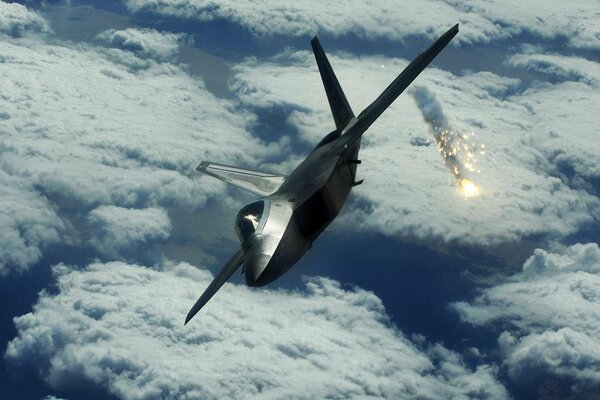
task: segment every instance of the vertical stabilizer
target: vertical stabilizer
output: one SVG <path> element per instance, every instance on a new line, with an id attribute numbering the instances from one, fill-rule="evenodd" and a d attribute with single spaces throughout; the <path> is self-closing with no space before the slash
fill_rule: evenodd
<path id="1" fill-rule="evenodd" d="M 343 129 L 354 116 L 354 115 L 329 62 L 321 46 L 317 37 L 314 37 L 311 42 L 312 47 L 323 83 L 337 129 L 341 132 Z"/>

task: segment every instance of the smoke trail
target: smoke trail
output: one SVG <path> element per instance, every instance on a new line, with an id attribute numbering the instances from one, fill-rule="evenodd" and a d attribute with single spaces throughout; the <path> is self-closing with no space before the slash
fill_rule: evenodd
<path id="1" fill-rule="evenodd" d="M 427 88 L 423 86 L 415 86 L 411 94 L 412 94 L 421 112 L 424 119 L 431 127 L 434 131 L 439 129 L 443 131 L 449 129 L 447 119 L 444 114 L 441 105 L 432 92 Z"/>
<path id="2" fill-rule="evenodd" d="M 469 172 L 473 172 L 475 160 L 474 155 L 476 145 L 471 143 L 469 139 L 474 135 L 468 134 L 451 128 L 446 117 L 443 112 L 441 104 L 430 90 L 422 86 L 416 86 L 411 92 L 421 112 L 424 119 L 429 125 L 434 138 L 444 162 L 455 178 L 462 191 L 465 198 L 476 196 L 479 191 L 476 185 L 468 178 Z"/>

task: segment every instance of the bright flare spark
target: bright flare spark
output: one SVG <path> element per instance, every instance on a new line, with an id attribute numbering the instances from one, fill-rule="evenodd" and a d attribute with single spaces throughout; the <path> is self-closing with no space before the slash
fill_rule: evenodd
<path id="1" fill-rule="evenodd" d="M 472 174 L 478 172 L 476 154 L 484 155 L 486 151 L 485 144 L 478 145 L 474 139 L 475 133 L 452 129 L 443 111 L 441 104 L 430 90 L 422 86 L 415 86 L 411 91 L 425 121 L 430 127 L 444 164 L 453 175 L 457 189 L 462 192 L 465 199 L 479 195 L 479 188 L 468 178 Z"/>
<path id="2" fill-rule="evenodd" d="M 475 197 L 479 195 L 479 190 L 477 186 L 471 181 L 467 179 L 461 179 L 459 183 L 464 197 L 466 199 L 473 197 Z"/>
<path id="3" fill-rule="evenodd" d="M 465 200 L 479 195 L 479 188 L 472 181 L 468 179 L 468 175 L 475 172 L 480 172 L 476 167 L 477 160 L 475 154 L 480 151 L 482 155 L 486 146 L 476 144 L 473 139 L 474 132 L 468 133 L 447 128 L 443 129 L 434 125 L 433 132 L 437 145 L 444 162 L 456 179 L 457 185 Z"/>

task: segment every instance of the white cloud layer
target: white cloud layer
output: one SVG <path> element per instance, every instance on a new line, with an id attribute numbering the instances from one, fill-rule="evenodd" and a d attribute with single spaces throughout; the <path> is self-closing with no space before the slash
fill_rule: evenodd
<path id="1" fill-rule="evenodd" d="M 0 217 L 7 239 L 0 248 L 0 273 L 27 268 L 39 260 L 49 246 L 56 244 L 66 236 L 80 236 L 79 225 L 72 220 L 86 221 L 88 211 L 102 205 L 129 208 L 167 207 L 199 207 L 210 197 L 223 194 L 225 185 L 211 178 L 201 177 L 193 169 L 201 159 L 250 166 L 278 150 L 278 145 L 265 146 L 248 134 L 245 127 L 255 119 L 252 115 L 236 109 L 231 101 L 216 98 L 205 87 L 202 81 L 192 77 L 181 67 L 151 59 L 145 59 L 125 50 L 45 40 L 44 35 L 29 35 L 22 38 L 5 37 L 0 43 L 0 75 L 2 79 L 2 95 L 0 99 L 0 176 L 7 194 L 1 201 L 8 205 L 0 210 Z M 144 52 L 165 53 L 155 43 L 144 48 Z M 0 10 L 10 9 L 2 3 Z M 25 17 L 21 25 L 28 26 Z"/>
<path id="2" fill-rule="evenodd" d="M 497 41 L 526 32 L 544 39 L 566 38 L 570 46 L 600 49 L 600 7 L 596 0 L 582 0 L 571 2 L 552 1 L 524 2 L 517 0 L 495 0 L 475 3 L 457 0 L 364 1 L 327 2 L 313 1 L 290 2 L 282 0 L 263 2 L 247 0 L 237 1 L 166 0 L 122 0 L 131 12 L 146 12 L 199 21 L 224 19 L 240 25 L 259 35 L 307 35 L 323 33 L 339 36 L 350 34 L 373 39 L 378 38 L 400 39 L 415 35 L 422 35 L 432 38 L 457 22 L 461 22 L 461 34 L 457 41 L 472 43 Z"/>
<path id="3" fill-rule="evenodd" d="M 462 320 L 474 325 L 495 325 L 503 328 L 499 338 L 499 345 L 511 378 L 518 382 L 526 383 L 527 379 L 546 374 L 572 379 L 587 384 L 600 385 L 600 304 L 600 249 L 596 243 L 574 245 L 552 253 L 539 249 L 526 261 L 521 272 L 511 277 L 507 281 L 483 290 L 481 294 L 471 302 L 457 302 L 452 306 L 460 315 Z"/>
<path id="4" fill-rule="evenodd" d="M 14 270 L 22 271 L 40 260 L 44 248 L 51 245 L 59 244 L 65 240 L 66 225 L 57 214 L 54 208 L 44 197 L 37 195 L 29 183 L 24 179 L 10 175 L 0 170 L 0 277 Z"/>
<path id="5" fill-rule="evenodd" d="M 179 49 L 179 44 L 184 39 L 184 35 L 158 31 L 153 29 L 143 29 L 129 28 L 122 30 L 111 29 L 102 32 L 96 36 L 100 40 L 108 44 L 134 53 L 140 57 L 145 58 L 152 58 L 161 61 L 175 60 Z"/>
<path id="6" fill-rule="evenodd" d="M 302 292 L 277 291 L 227 284 L 194 321 L 184 327 L 183 318 L 200 291 L 210 282 L 211 274 L 181 263 L 161 272 L 116 262 L 106 264 L 92 264 L 84 270 L 75 271 L 63 265 L 54 267 L 59 292 L 54 295 L 42 292 L 33 312 L 15 319 L 19 335 L 9 343 L 5 356 L 11 364 L 33 367 L 55 389 L 64 389 L 84 381 L 90 381 L 125 399 L 166 398 L 202 398 L 211 399 L 234 398 L 421 398 L 502 399 L 508 397 L 505 388 L 496 380 L 494 366 L 483 365 L 471 372 L 458 355 L 436 344 L 425 352 L 414 345 L 390 324 L 380 300 L 374 294 L 359 289 L 345 290 L 335 281 L 322 278 L 310 279 Z"/>
<path id="7" fill-rule="evenodd" d="M 576 58 L 562 59 L 573 70 L 584 70 L 589 82 L 561 82 L 536 86 L 523 92 L 519 91 L 519 80 L 499 76 L 489 72 L 469 73 L 459 76 L 430 67 L 414 83 L 428 88 L 442 105 L 450 125 L 465 132 L 476 131 L 471 143 L 486 146 L 486 155 L 478 154 L 475 168 L 482 172 L 468 176 L 480 187 L 480 196 L 463 201 L 435 146 L 422 146 L 431 136 L 430 128 L 423 120 L 414 100 L 405 92 L 365 134 L 361 157 L 364 162 L 357 173 L 366 183 L 353 191 L 354 195 L 369 201 L 367 206 L 354 210 L 346 222 L 356 227 L 381 231 L 389 234 L 467 243 L 491 244 L 503 241 L 515 241 L 531 235 L 563 236 L 576 232 L 581 226 L 600 220 L 600 201 L 590 184 L 599 177 L 598 141 L 592 140 L 599 135 L 595 110 L 600 101 L 598 83 L 589 62 Z M 266 63 L 251 59 L 233 68 L 232 90 L 248 108 L 283 108 L 292 110 L 287 122 L 299 131 L 303 138 L 314 144 L 334 127 L 313 56 L 307 52 L 287 52 Z M 359 113 L 385 88 L 406 65 L 407 61 L 378 56 L 360 57 L 332 54 L 330 59 L 355 113 Z M 570 160 L 575 173 L 567 177 L 561 170 L 565 159 Z"/>
<path id="8" fill-rule="evenodd" d="M 526 48 L 521 52 L 507 58 L 507 64 L 536 71 L 558 80 L 556 84 L 541 83 L 527 90 L 514 100 L 528 109 L 534 118 L 534 131 L 539 139 L 536 145 L 544 154 L 551 163 L 550 169 L 554 168 L 557 175 L 572 172 L 572 185 L 600 194 L 600 187 L 590 188 L 592 182 L 600 183 L 600 159 L 597 155 L 600 151 L 600 127 L 595 110 L 600 101 L 600 63 L 582 58 L 561 56 L 542 49 Z"/>
<path id="9" fill-rule="evenodd" d="M 31 11 L 21 4 L 13 3 L 0 2 L 0 32 L 12 36 L 19 37 L 24 35 L 28 32 L 49 32 L 50 28 L 46 20 L 41 15 L 34 11 Z"/>
<path id="10" fill-rule="evenodd" d="M 171 224 L 168 215 L 164 209 L 157 208 L 131 209 L 112 206 L 101 206 L 88 213 L 88 219 L 93 233 L 90 242 L 97 250 L 101 254 L 112 259 L 130 259 L 136 256 L 142 250 L 168 238 L 170 234 Z"/>
<path id="11" fill-rule="evenodd" d="M 583 81 L 588 84 L 598 83 L 600 76 L 596 62 L 577 57 L 554 54 L 542 48 L 524 46 L 521 52 L 508 57 L 505 63 L 511 66 L 523 68 L 534 71 L 559 80 L 568 81 Z"/>

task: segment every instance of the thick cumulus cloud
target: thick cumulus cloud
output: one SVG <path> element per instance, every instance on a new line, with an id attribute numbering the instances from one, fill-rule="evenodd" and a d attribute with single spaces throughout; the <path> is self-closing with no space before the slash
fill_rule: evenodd
<path id="1" fill-rule="evenodd" d="M 48 23 L 41 15 L 34 11 L 29 10 L 25 6 L 15 3 L 10 3 L 0 2 L 0 32 L 11 36 L 18 37 L 22 36 L 29 32 L 49 32 L 50 30 Z"/>
<path id="2" fill-rule="evenodd" d="M 596 62 L 587 60 L 583 58 L 553 54 L 542 48 L 538 48 L 533 46 L 524 46 L 521 52 L 512 55 L 507 58 L 506 63 L 511 66 L 521 68 L 539 73 L 560 81 L 583 81 L 588 84 L 597 84 L 600 77 Z"/>
<path id="3" fill-rule="evenodd" d="M 130 51 L 143 58 L 153 58 L 160 61 L 174 60 L 178 52 L 180 43 L 184 38 L 183 34 L 178 34 L 158 31 L 153 29 L 141 29 L 130 28 L 122 30 L 107 30 L 97 35 L 97 39 L 124 50 Z"/>
<path id="4" fill-rule="evenodd" d="M 184 263 L 159 271 L 116 262 L 107 264 L 92 264 L 84 270 L 75 271 L 63 265 L 55 267 L 59 292 L 54 295 L 42 293 L 32 313 L 15 319 L 19 335 L 9 343 L 5 356 L 13 367 L 20 365 L 34 368 L 54 388 L 61 389 L 89 381 L 106 388 L 118 397 L 129 399 L 160 398 L 379 398 L 507 398 L 507 393 L 495 377 L 496 369 L 484 364 L 473 371 L 466 367 L 458 355 L 438 345 L 421 351 L 390 324 L 380 300 L 371 293 L 359 289 L 345 290 L 337 282 L 322 278 L 308 280 L 305 290 L 296 292 L 257 290 L 228 283 L 191 324 L 183 326 L 183 318 L 200 291 L 210 282 L 211 275 Z"/>
<path id="5" fill-rule="evenodd" d="M 600 249 L 596 243 L 574 245 L 560 251 L 550 252 L 539 249 L 526 261 L 521 272 L 509 278 L 506 282 L 484 289 L 480 295 L 471 302 L 459 302 L 452 305 L 464 321 L 474 325 L 498 325 L 502 331 L 498 339 L 500 348 L 510 375 L 515 381 L 523 383 L 530 377 L 549 375 L 573 379 L 577 382 L 600 386 L 600 307 Z"/>
<path id="6" fill-rule="evenodd" d="M 373 1 L 333 2 L 323 3 L 307 1 L 294 3 L 278 0 L 269 4 L 244 0 L 240 2 L 229 1 L 137 0 L 122 0 L 131 12 L 148 12 L 156 14 L 201 21 L 214 20 L 229 20 L 248 29 L 257 35 L 269 35 L 278 34 L 298 36 L 314 34 L 318 32 L 336 35 L 355 34 L 362 37 L 399 39 L 411 35 L 426 35 L 431 37 L 442 32 L 444 26 L 450 27 L 462 17 L 470 23 L 465 27 L 467 40 L 475 40 L 479 37 L 486 36 L 498 31 L 494 24 L 474 14 L 464 16 L 452 6 L 441 2 L 428 2 L 430 8 L 424 11 L 423 5 L 415 1 L 401 2 L 387 1 L 371 2 Z M 416 18 L 416 14 L 426 12 L 428 18 Z"/>
<path id="7" fill-rule="evenodd" d="M 48 246 L 60 243 L 67 239 L 65 235 L 68 228 L 57 214 L 54 208 L 44 197 L 37 195 L 33 189 L 27 181 L 0 171 L 0 233 L 0 277 L 14 270 L 24 270 L 41 259 L 44 249 Z"/>
<path id="8" fill-rule="evenodd" d="M 502 36 L 515 35 L 523 33 L 530 33 L 545 39 L 566 39 L 568 45 L 579 48 L 600 49 L 600 42 L 598 38 L 600 34 L 600 5 L 595 0 L 580 0 L 567 3 L 559 1 L 537 1 L 525 3 L 518 0 L 495 0 L 474 3 L 461 0 L 444 0 L 448 4 L 452 4 L 457 11 L 467 14 L 475 14 L 494 24 L 498 29 L 498 35 Z"/>
<path id="9" fill-rule="evenodd" d="M 144 205 L 157 201 L 200 204 L 211 189 L 200 185 L 188 177 L 197 161 L 208 157 L 246 162 L 252 153 L 265 153 L 260 144 L 246 133 L 245 124 L 252 116 L 230 111 L 228 102 L 217 99 L 208 92 L 200 81 L 191 78 L 181 70 L 169 64 L 154 64 L 151 68 L 133 73 L 114 56 L 114 50 L 107 53 L 83 46 L 78 49 L 39 42 L 3 42 L 3 52 L 10 60 L 0 64 L 3 76 L 7 79 L 1 104 L 5 113 L 2 127 L 5 140 L 11 146 L 1 161 L 6 169 L 29 178 L 45 193 L 63 197 L 83 206 L 112 202 L 122 206 Z M 243 150 L 236 144 L 242 140 L 247 144 Z"/>
<path id="10" fill-rule="evenodd" d="M 166 207 L 199 207 L 208 198 L 222 193 L 225 186 L 215 180 L 201 178 L 194 171 L 195 164 L 204 159 L 240 165 L 254 164 L 277 151 L 278 145 L 265 146 L 247 133 L 246 126 L 255 119 L 252 115 L 235 109 L 231 101 L 216 98 L 205 87 L 202 81 L 190 76 L 183 67 L 139 56 L 127 50 L 61 42 L 55 39 L 47 40 L 44 35 L 31 34 L 19 39 L 4 35 L 0 45 L 0 74 L 3 84 L 0 102 L 0 176 L 8 194 L 2 201 L 16 206 L 3 207 L 0 213 L 7 239 L 0 249 L 2 271 L 26 268 L 39 260 L 47 248 L 68 236 L 82 236 L 76 230 L 88 220 L 87 213 L 101 205 L 129 208 Z M 154 33 L 143 32 L 143 53 L 154 52 L 164 55 L 173 49 L 159 41 Z M 138 38 L 132 31 L 116 31 L 106 35 L 114 39 L 120 34 Z M 0 10 L 13 9 L 6 5 L 2 2 Z M 17 204 L 25 206 L 14 211 Z"/>
<path id="11" fill-rule="evenodd" d="M 600 49 L 600 8 L 595 0 L 582 0 L 574 2 L 530 2 L 526 4 L 518 0 L 494 0 L 475 4 L 459 0 L 431 1 L 371 1 L 327 2 L 307 1 L 291 3 L 283 0 L 268 3 L 248 1 L 152 0 L 122 0 L 132 12 L 145 12 L 201 21 L 217 19 L 229 20 L 242 26 L 259 35 L 283 34 L 290 35 L 308 35 L 319 33 L 338 35 L 354 34 L 361 37 L 399 39 L 415 35 L 424 35 L 431 38 L 445 27 L 460 21 L 463 34 L 456 40 L 466 42 L 488 42 L 513 36 L 525 32 L 533 34 L 544 39 L 567 38 L 570 46 Z"/>
<path id="12" fill-rule="evenodd" d="M 539 136 L 536 146 L 541 149 L 550 162 L 556 176 L 569 179 L 572 185 L 600 195 L 600 158 L 596 156 L 600 151 L 600 142 L 598 138 L 600 131 L 597 115 L 592 111 L 600 101 L 600 70 L 598 62 L 576 57 L 564 57 L 547 51 L 543 52 L 539 49 L 526 48 L 521 52 L 508 58 L 507 63 L 516 67 L 530 69 L 544 74 L 557 81 L 554 85 L 540 83 L 526 91 L 520 96 L 516 97 L 515 101 L 530 110 L 535 122 L 534 130 Z"/>
<path id="13" fill-rule="evenodd" d="M 486 147 L 486 154 L 478 154 L 475 169 L 480 171 L 469 176 L 479 187 L 479 196 L 465 201 L 457 190 L 452 176 L 444 166 L 435 147 L 419 145 L 429 134 L 429 129 L 412 97 L 404 94 L 388 109 L 363 137 L 362 164 L 357 172 L 366 182 L 354 191 L 354 195 L 368 201 L 365 206 L 352 210 L 346 221 L 364 229 L 373 229 L 393 235 L 484 244 L 515 240 L 532 235 L 564 236 L 600 219 L 600 202 L 592 185 L 598 175 L 597 141 L 591 139 L 598 134 L 595 109 L 600 99 L 596 78 L 587 82 L 558 81 L 554 84 L 537 85 L 522 92 L 519 80 L 485 72 L 467 73 L 461 76 L 429 67 L 418 79 L 418 84 L 427 88 L 443 106 L 448 123 L 464 132 L 476 132 L 472 140 Z M 317 69 L 311 53 L 288 51 L 265 63 L 250 59 L 235 67 L 232 88 L 242 103 L 251 108 L 290 110 L 287 123 L 297 129 L 305 140 L 313 144 L 334 127 Z M 359 113 L 384 89 L 407 64 L 404 60 L 375 56 L 358 58 L 345 55 L 331 55 L 330 59 L 355 113 Z M 586 75 L 593 77 L 586 60 L 566 59 L 574 70 L 586 68 Z M 569 160 L 575 174 L 562 173 L 564 160 Z"/>
<path id="14" fill-rule="evenodd" d="M 168 238 L 171 230 L 171 223 L 165 210 L 158 208 L 132 209 L 110 206 L 100 206 L 89 213 L 88 218 L 93 234 L 90 240 L 91 245 L 95 247 L 99 253 L 111 259 L 130 259 L 135 256 L 139 256 L 140 252 L 147 248 Z"/>

